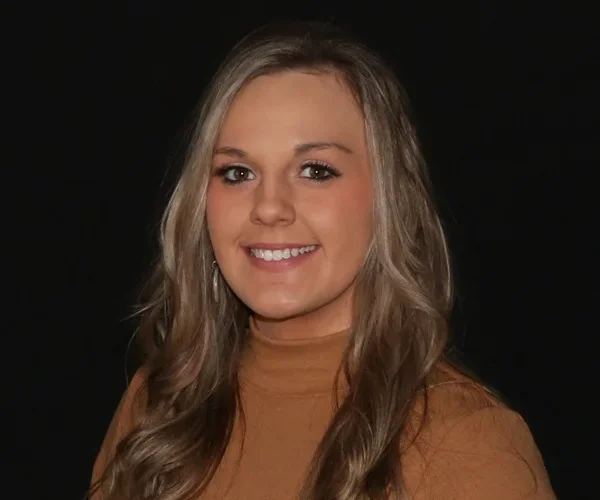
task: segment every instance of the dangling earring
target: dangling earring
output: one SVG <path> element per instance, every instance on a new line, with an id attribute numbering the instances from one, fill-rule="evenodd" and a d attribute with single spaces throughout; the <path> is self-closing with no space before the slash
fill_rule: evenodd
<path id="1" fill-rule="evenodd" d="M 218 278 L 219 270 L 218 265 L 216 261 L 213 261 L 212 265 L 213 269 L 212 280 L 212 288 L 214 301 L 218 303 L 219 301 L 219 291 Z"/>

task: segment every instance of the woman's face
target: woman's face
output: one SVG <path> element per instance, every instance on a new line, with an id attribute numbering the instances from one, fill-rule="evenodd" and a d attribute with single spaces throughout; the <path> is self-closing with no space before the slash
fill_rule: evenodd
<path id="1" fill-rule="evenodd" d="M 208 229 L 220 271 L 235 294 L 252 310 L 261 332 L 274 336 L 317 336 L 348 328 L 350 321 L 353 283 L 363 264 L 372 234 L 372 184 L 362 115 L 351 94 L 337 78 L 329 74 L 307 74 L 296 70 L 256 78 L 238 94 L 228 111 L 216 145 L 207 202 Z"/>

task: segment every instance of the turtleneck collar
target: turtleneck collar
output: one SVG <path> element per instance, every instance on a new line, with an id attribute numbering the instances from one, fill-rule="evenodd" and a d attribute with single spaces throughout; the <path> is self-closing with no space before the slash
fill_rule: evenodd
<path id="1" fill-rule="evenodd" d="M 251 318 L 250 323 L 250 340 L 241 369 L 240 376 L 242 384 L 246 382 L 269 392 L 285 394 L 306 395 L 332 392 L 334 386 L 335 375 L 341 363 L 343 352 L 346 345 L 348 331 L 346 330 L 322 336 L 297 339 L 275 339 L 265 336 Z"/>

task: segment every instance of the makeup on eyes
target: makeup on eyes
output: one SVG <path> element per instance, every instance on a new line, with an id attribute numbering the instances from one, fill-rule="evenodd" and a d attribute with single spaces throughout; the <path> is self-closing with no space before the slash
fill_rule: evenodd
<path id="1" fill-rule="evenodd" d="M 299 177 L 308 179 L 315 182 L 324 182 L 342 175 L 340 171 L 328 163 L 318 160 L 309 160 L 302 163 L 299 168 L 300 172 Z M 224 182 L 228 184 L 239 184 L 250 180 L 254 180 L 255 175 L 250 168 L 242 164 L 234 163 L 222 166 L 217 168 L 214 173 L 215 176 L 222 177 Z M 317 176 L 306 175 L 302 175 L 305 171 L 309 171 L 311 168 L 313 173 L 318 172 L 323 173 L 326 175 L 317 174 Z M 236 174 L 239 177 L 235 178 Z"/>

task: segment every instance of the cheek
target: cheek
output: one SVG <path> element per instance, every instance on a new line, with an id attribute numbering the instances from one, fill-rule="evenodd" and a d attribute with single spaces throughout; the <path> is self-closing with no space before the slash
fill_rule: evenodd
<path id="1" fill-rule="evenodd" d="M 240 221 L 240 203 L 232 200 L 232 196 L 224 186 L 220 186 L 215 184 L 210 185 L 207 194 L 206 219 L 211 242 L 214 250 L 217 255 L 222 254 L 225 244 L 231 241 L 239 229 Z"/>
<path id="2" fill-rule="evenodd" d="M 363 258 L 372 236 L 372 195 L 369 187 L 362 184 L 354 184 L 340 187 L 339 191 L 333 191 L 316 206 L 310 208 L 315 226 L 319 228 L 319 236 L 323 243 L 328 254 L 346 264 L 350 261 L 359 260 Z"/>
<path id="3" fill-rule="evenodd" d="M 219 239 L 218 231 L 222 226 L 219 219 L 223 212 L 220 208 L 220 200 L 218 195 L 212 185 L 212 181 L 208 188 L 206 204 L 206 221 L 211 241 L 215 248 Z"/>

